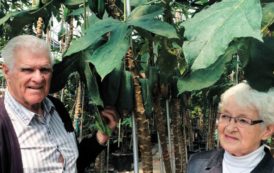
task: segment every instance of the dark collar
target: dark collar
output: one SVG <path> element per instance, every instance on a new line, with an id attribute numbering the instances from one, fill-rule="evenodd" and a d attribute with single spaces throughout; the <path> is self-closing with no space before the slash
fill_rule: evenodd
<path id="1" fill-rule="evenodd" d="M 257 166 L 253 169 L 251 173 L 274 173 L 274 160 L 271 153 L 269 149 L 265 147 L 264 152 L 265 150 L 265 155 L 264 157 Z M 210 157 L 209 161 L 205 168 L 209 173 L 221 173 L 222 171 L 222 162 L 224 154 L 224 150 L 222 149 L 218 149 L 217 151 L 213 153 Z"/>

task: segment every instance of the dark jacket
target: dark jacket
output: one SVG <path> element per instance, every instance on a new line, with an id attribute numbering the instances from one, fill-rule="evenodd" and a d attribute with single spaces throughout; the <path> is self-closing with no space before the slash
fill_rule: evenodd
<path id="1" fill-rule="evenodd" d="M 222 163 L 224 152 L 223 148 L 218 150 L 215 150 L 198 153 L 194 154 L 191 156 L 188 164 L 187 173 L 222 173 Z M 265 148 L 265 153 L 266 153 L 264 157 L 258 165 L 253 169 L 251 173 L 274 173 L 274 160 L 269 150 L 270 149 Z"/>
<path id="2" fill-rule="evenodd" d="M 1 98 L 0 101 L 0 173 L 23 173 L 23 169 L 21 157 L 21 153 L 19 144 L 14 128 L 5 108 L 3 98 Z M 83 139 L 78 145 L 79 155 L 77 162 L 77 168 L 79 173 L 85 172 L 84 170 L 90 163 L 94 161 L 96 157 L 105 147 L 99 144 L 96 139 L 96 135 Z M 58 113 L 64 124 L 66 131 L 70 132 L 74 131 L 73 127 L 72 122 L 67 111 L 62 103 L 58 99 L 49 96 L 48 98 L 52 101 L 55 106 Z"/>

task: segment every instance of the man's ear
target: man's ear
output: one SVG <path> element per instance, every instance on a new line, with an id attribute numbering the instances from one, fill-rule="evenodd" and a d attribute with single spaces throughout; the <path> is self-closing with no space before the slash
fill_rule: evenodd
<path id="1" fill-rule="evenodd" d="M 2 67 L 3 74 L 6 80 L 7 80 L 9 75 L 8 75 L 10 71 L 10 70 L 6 64 L 3 64 Z"/>
<path id="2" fill-rule="evenodd" d="M 272 135 L 274 132 L 274 124 L 270 124 L 272 125 L 267 125 L 267 126 L 263 135 L 262 139 L 265 140 L 272 136 Z"/>

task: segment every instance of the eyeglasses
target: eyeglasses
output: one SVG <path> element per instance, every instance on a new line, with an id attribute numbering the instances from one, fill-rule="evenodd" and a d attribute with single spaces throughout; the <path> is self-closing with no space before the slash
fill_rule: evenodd
<path id="1" fill-rule="evenodd" d="M 231 119 L 234 119 L 234 122 L 238 124 L 241 127 L 245 127 L 251 125 L 260 124 L 258 123 L 262 123 L 265 121 L 261 120 L 252 120 L 248 118 L 242 117 L 233 117 L 229 115 L 220 113 L 218 117 L 218 121 L 219 123 L 223 123 L 227 124 L 231 122 Z"/>

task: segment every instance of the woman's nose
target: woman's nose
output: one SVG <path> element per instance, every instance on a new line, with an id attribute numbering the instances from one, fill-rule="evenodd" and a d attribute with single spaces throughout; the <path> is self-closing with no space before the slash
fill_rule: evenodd
<path id="1" fill-rule="evenodd" d="M 231 118 L 229 122 L 226 126 L 226 130 L 228 130 L 230 132 L 237 131 L 238 128 L 236 119 L 232 118 Z"/>

